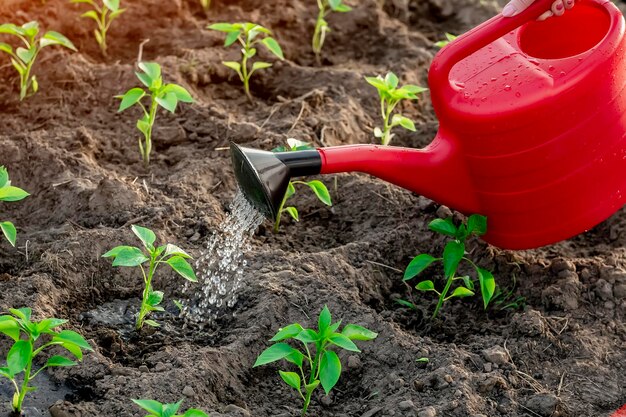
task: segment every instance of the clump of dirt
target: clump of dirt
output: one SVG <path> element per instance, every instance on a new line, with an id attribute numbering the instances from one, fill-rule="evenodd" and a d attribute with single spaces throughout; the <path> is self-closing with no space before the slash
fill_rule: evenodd
<path id="1" fill-rule="evenodd" d="M 314 0 L 216 0 L 207 17 L 195 1 L 140 0 L 132 3 L 111 29 L 110 57 L 102 58 L 92 37 L 90 22 L 78 19 L 84 7 L 61 0 L 4 0 L 0 20 L 21 23 L 37 19 L 43 27 L 64 33 L 79 47 L 79 54 L 51 47 L 43 52 L 35 69 L 42 91 L 20 104 L 16 92 L 16 78 L 10 65 L 0 66 L 0 106 L 4 111 L 0 130 L 1 163 L 9 168 L 13 182 L 32 194 L 22 202 L 2 205 L 2 217 L 19 225 L 18 249 L 0 244 L 0 308 L 33 306 L 36 317 L 52 316 L 70 318 L 70 326 L 85 335 L 95 348 L 78 367 L 51 370 L 46 374 L 59 396 L 46 398 L 52 416 L 141 416 L 129 398 L 153 398 L 166 403 L 185 398 L 185 406 L 201 408 L 216 416 L 298 416 L 298 399 L 279 379 L 276 366 L 251 369 L 255 359 L 279 327 L 296 321 L 313 327 L 316 315 L 326 303 L 337 319 L 366 326 L 380 334 L 375 341 L 361 344 L 363 354 L 341 354 L 345 374 L 330 397 L 315 396 L 310 416 L 432 416 L 460 417 L 501 416 L 606 416 L 625 403 L 626 215 L 623 210 L 584 235 L 538 250 L 506 252 L 475 240 L 468 249 L 481 266 L 492 269 L 500 285 L 524 300 L 520 308 L 483 310 L 479 300 L 450 301 L 437 320 L 430 320 L 434 299 L 416 293 L 402 283 L 402 270 L 416 253 L 440 253 L 446 242 L 426 229 L 430 219 L 458 215 L 424 198 L 360 174 L 344 174 L 328 179 L 334 204 L 329 210 L 304 192 L 296 201 L 302 217 L 299 224 L 286 220 L 277 235 L 265 223 L 253 237 L 239 299 L 232 312 L 205 329 L 180 319 L 170 300 L 158 330 L 137 334 L 131 328 L 142 284 L 136 270 L 112 268 L 100 255 L 116 245 L 136 243 L 129 226 L 137 223 L 154 229 L 161 239 L 177 243 L 198 257 L 211 235 L 224 220 L 236 189 L 227 148 L 229 141 L 270 150 L 292 136 L 322 146 L 371 142 L 378 117 L 377 93 L 362 78 L 392 70 L 409 82 L 423 85 L 436 48 L 431 45 L 446 32 L 460 33 L 497 12 L 497 4 L 476 0 L 363 0 L 348 14 L 332 15 L 322 64 L 318 67 L 308 45 L 316 13 Z M 144 171 L 136 148 L 135 111 L 118 114 L 115 96 L 138 84 L 133 72 L 139 45 L 147 38 L 141 57 L 161 63 L 167 81 L 185 85 L 198 102 L 181 106 L 176 115 L 158 114 L 152 169 Z M 273 30 L 288 59 L 257 75 L 251 86 L 257 102 L 248 104 L 237 78 L 219 62 L 236 57 L 236 49 L 224 49 L 222 35 L 204 29 L 209 22 L 253 20 Z M 399 132 L 393 144 L 417 147 L 425 146 L 437 131 L 437 122 L 427 96 L 401 110 L 418 122 L 418 133 Z M 155 283 L 171 301 L 181 295 L 181 281 L 170 272 L 160 271 Z M 394 302 L 398 298 L 412 298 L 418 310 L 407 310 Z M 0 339 L 0 352 L 7 352 L 9 341 Z M 1 399 L 10 400 L 2 384 Z M 31 399 L 29 407 L 46 405 Z"/>

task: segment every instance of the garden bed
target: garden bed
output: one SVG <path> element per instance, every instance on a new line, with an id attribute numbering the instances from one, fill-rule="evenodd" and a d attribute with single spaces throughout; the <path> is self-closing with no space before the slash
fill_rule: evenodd
<path id="1" fill-rule="evenodd" d="M 138 307 L 142 281 L 134 270 L 114 268 L 99 256 L 116 245 L 134 243 L 130 224 L 141 224 L 197 256 L 225 217 L 236 189 L 227 148 L 229 141 L 270 150 L 292 136 L 322 146 L 371 142 L 378 115 L 377 94 L 362 78 L 392 70 L 408 82 L 425 86 L 428 67 L 437 50 L 432 44 L 446 32 L 459 33 L 498 12 L 497 4 L 475 0 L 387 0 L 383 9 L 376 0 L 361 0 L 352 13 L 330 17 L 331 28 L 320 67 L 308 46 L 317 5 L 311 0 L 216 0 L 207 18 L 193 0 L 145 0 L 128 2 L 128 11 L 111 26 L 110 57 L 103 60 L 93 39 L 90 24 L 78 18 L 82 7 L 63 1 L 4 0 L 0 21 L 19 23 L 38 19 L 44 28 L 62 32 L 78 46 L 79 54 L 51 48 L 41 55 L 35 70 L 42 91 L 20 104 L 13 70 L 2 57 L 0 96 L 0 163 L 8 167 L 13 182 L 32 194 L 20 203 L 2 205 L 3 217 L 18 225 L 18 249 L 0 244 L 0 310 L 31 305 L 36 315 L 66 318 L 95 348 L 78 367 L 51 370 L 41 383 L 47 392 L 26 401 L 33 415 L 47 415 L 47 406 L 56 417 L 143 415 L 129 398 L 150 398 L 169 403 L 187 397 L 184 406 L 204 409 L 213 416 L 298 416 L 299 399 L 281 381 L 274 366 L 251 369 L 255 359 L 281 325 L 297 322 L 311 326 L 325 303 L 337 319 L 365 326 L 379 333 L 377 340 L 361 344 L 363 354 L 344 356 L 344 375 L 330 397 L 315 396 L 309 415 L 332 417 L 416 416 L 474 417 L 485 416 L 607 416 L 626 402 L 625 366 L 626 362 L 626 213 L 621 211 L 588 233 L 546 248 L 511 253 L 474 241 L 468 249 L 481 266 L 492 269 L 499 284 L 525 298 L 524 308 L 484 312 L 479 299 L 448 302 L 437 320 L 430 319 L 435 299 L 412 292 L 402 281 L 402 271 L 416 253 L 439 253 L 446 241 L 427 230 L 428 221 L 453 214 L 445 207 L 365 175 L 345 174 L 326 179 L 335 205 L 329 210 L 307 194 L 297 197 L 302 222 L 285 221 L 277 235 L 266 222 L 253 236 L 239 298 L 233 312 L 202 328 L 176 317 L 176 308 L 168 303 L 162 329 L 135 334 L 131 317 Z M 186 86 L 198 103 L 181 106 L 177 115 L 159 114 L 151 169 L 145 172 L 137 152 L 136 111 L 117 112 L 117 95 L 136 85 L 133 69 L 143 39 L 142 59 L 162 63 L 165 80 Z M 274 30 L 287 58 L 251 81 L 255 104 L 248 103 L 238 80 L 219 62 L 234 58 L 237 50 L 222 48 L 223 36 L 204 29 L 208 22 L 254 21 Z M 394 145 L 422 147 L 435 135 L 438 126 L 427 95 L 419 103 L 405 106 L 404 113 L 416 120 L 418 133 L 398 133 Z M 161 270 L 156 283 L 170 301 L 180 296 L 181 278 Z M 395 298 L 413 298 L 418 312 L 396 305 Z M 7 385 L 0 385 L 1 407 L 8 404 Z M 0 353 L 9 349 L 8 338 L 0 339 Z"/>

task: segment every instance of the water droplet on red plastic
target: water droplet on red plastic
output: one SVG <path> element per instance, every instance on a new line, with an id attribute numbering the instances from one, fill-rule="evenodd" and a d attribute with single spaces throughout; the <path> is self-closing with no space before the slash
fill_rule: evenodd
<path id="1" fill-rule="evenodd" d="M 496 77 L 492 77 L 491 80 L 493 82 L 497 81 L 497 78 Z"/>
<path id="2" fill-rule="evenodd" d="M 507 91 L 511 91 L 512 87 L 509 85 L 505 85 L 504 90 Z"/>
<path id="3" fill-rule="evenodd" d="M 516 97 L 520 98 L 518 97 L 521 97 L 521 93 L 520 92 L 516 92 L 515 96 L 516 94 Z"/>
<path id="4" fill-rule="evenodd" d="M 506 71 L 502 73 L 502 76 L 505 76 L 509 74 L 509 73 L 510 72 Z"/>
<path id="5" fill-rule="evenodd" d="M 455 82 L 455 85 L 461 89 L 464 89 L 465 87 L 465 83 L 461 82 Z"/>
<path id="6" fill-rule="evenodd" d="M 555 67 L 551 65 L 548 67 L 548 70 L 552 72 L 553 71 L 555 70 Z"/>

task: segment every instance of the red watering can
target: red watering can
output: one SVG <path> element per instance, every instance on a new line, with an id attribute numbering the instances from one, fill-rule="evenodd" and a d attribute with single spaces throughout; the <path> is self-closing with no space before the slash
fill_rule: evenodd
<path id="1" fill-rule="evenodd" d="M 433 105 L 440 122 L 440 130 L 432 143 L 422 150 L 372 145 L 355 145 L 323 148 L 307 151 L 272 153 L 231 145 L 235 173 L 243 191 L 250 201 L 267 216 L 275 218 L 290 178 L 296 176 L 357 171 L 373 175 L 466 213 L 481 213 L 489 218 L 489 230 L 485 240 L 499 247 L 513 249 L 533 248 L 557 242 L 587 230 L 604 220 L 623 206 L 626 195 L 626 98 L 625 22 L 621 13 L 609 0 L 583 0 L 562 16 L 540 21 L 534 20 L 550 7 L 554 0 L 539 0 L 519 15 L 508 19 L 499 15 L 468 32 L 443 48 L 433 61 L 429 76 Z"/>

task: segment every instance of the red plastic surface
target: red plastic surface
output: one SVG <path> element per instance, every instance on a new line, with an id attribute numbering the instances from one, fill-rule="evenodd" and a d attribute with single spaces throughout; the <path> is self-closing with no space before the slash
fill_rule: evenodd
<path id="1" fill-rule="evenodd" d="M 536 17 L 549 8 L 553 0 L 539 0 L 523 13 L 513 18 L 495 17 L 455 40 L 436 56 L 429 75 L 432 101 L 441 127 L 436 139 L 423 150 L 366 145 L 320 149 L 323 173 L 354 171 L 366 172 L 467 213 L 479 213 L 488 216 L 489 228 L 486 240 L 497 246 L 513 249 L 533 248 L 557 242 L 585 231 L 604 220 L 624 205 L 626 197 L 626 48 L 624 17 L 609 0 L 583 0 L 562 16 L 535 22 Z"/>

